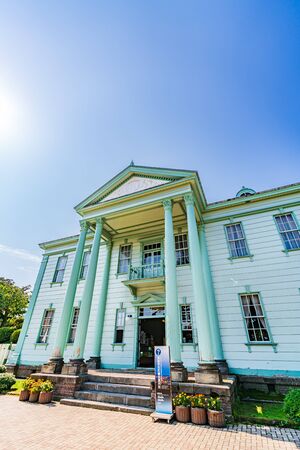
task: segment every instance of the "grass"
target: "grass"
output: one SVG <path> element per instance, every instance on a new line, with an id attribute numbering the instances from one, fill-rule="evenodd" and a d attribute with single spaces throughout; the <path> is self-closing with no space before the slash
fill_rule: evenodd
<path id="1" fill-rule="evenodd" d="M 9 395 L 19 395 L 20 392 L 22 387 L 22 382 L 25 381 L 21 379 L 17 379 L 16 383 L 12 386 L 11 391 L 10 390 Z"/>
<path id="2" fill-rule="evenodd" d="M 234 410 L 234 417 L 237 422 L 249 423 L 265 425 L 272 425 L 288 427 L 300 429 L 298 425 L 288 419 L 283 410 L 283 403 L 265 403 L 261 401 L 253 402 L 240 401 L 235 403 Z"/>

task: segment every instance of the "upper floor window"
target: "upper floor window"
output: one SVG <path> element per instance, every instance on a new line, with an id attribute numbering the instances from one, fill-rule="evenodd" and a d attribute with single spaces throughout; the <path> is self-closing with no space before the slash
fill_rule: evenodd
<path id="1" fill-rule="evenodd" d="M 275 216 L 275 218 L 278 228 L 280 234 L 284 244 L 286 250 L 296 249 L 300 249 L 300 231 L 294 218 L 292 214 L 288 213 L 289 214 L 283 214 Z"/>
<path id="2" fill-rule="evenodd" d="M 67 256 L 60 256 L 58 259 L 55 271 L 54 273 L 53 282 L 62 282 L 64 277 L 64 274 L 67 262 Z"/>
<path id="3" fill-rule="evenodd" d="M 125 324 L 125 309 L 121 308 L 122 309 L 117 309 L 116 316 L 115 330 L 115 334 L 114 343 L 123 343 L 124 332 Z"/>
<path id="4" fill-rule="evenodd" d="M 54 309 L 45 309 L 44 314 L 38 338 L 38 343 L 47 343 L 52 323 L 54 313 Z"/>
<path id="5" fill-rule="evenodd" d="M 83 258 L 80 275 L 80 279 L 84 280 L 86 277 L 88 269 L 90 258 L 91 252 L 89 251 L 85 251 L 87 252 L 84 252 Z"/>
<path id="6" fill-rule="evenodd" d="M 248 335 L 249 342 L 269 342 L 270 338 L 265 316 L 262 307 L 260 299 L 258 293 L 252 294 L 241 294 L 240 297 L 245 322 Z"/>
<path id="7" fill-rule="evenodd" d="M 130 244 L 125 244 L 127 245 L 122 245 L 120 246 L 119 255 L 118 269 L 118 273 L 127 273 L 131 262 L 132 249 L 132 245 Z"/>
<path id="8" fill-rule="evenodd" d="M 176 265 L 180 265 L 189 264 L 189 256 L 188 243 L 187 234 L 178 234 L 180 235 L 175 235 L 175 241 L 176 261 Z"/>
<path id="9" fill-rule="evenodd" d="M 249 256 L 249 253 L 243 229 L 241 223 L 226 225 L 226 231 L 228 243 L 229 245 L 230 255 L 232 258 L 236 258 L 245 256 Z"/>
<path id="10" fill-rule="evenodd" d="M 68 343 L 74 343 L 75 337 L 78 321 L 80 309 L 79 307 L 74 307 L 73 312 L 73 316 L 69 334 Z"/>
<path id="11" fill-rule="evenodd" d="M 189 305 L 181 305 L 181 321 L 182 339 L 182 343 L 193 343 L 193 336 L 192 323 L 191 310 L 191 306 Z"/>

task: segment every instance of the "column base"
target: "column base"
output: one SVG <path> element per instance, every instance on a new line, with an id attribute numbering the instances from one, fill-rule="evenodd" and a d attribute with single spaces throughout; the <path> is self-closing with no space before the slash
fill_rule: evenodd
<path id="1" fill-rule="evenodd" d="M 176 382 L 184 382 L 188 380 L 188 374 L 187 370 L 184 366 L 182 362 L 172 362 L 171 365 L 171 380 Z"/>
<path id="2" fill-rule="evenodd" d="M 13 375 L 17 375 L 17 373 L 18 365 L 16 364 L 10 364 L 6 363 L 5 365 L 7 373 Z"/>
<path id="3" fill-rule="evenodd" d="M 223 375 L 227 375 L 229 374 L 229 370 L 227 362 L 225 359 L 221 359 L 223 360 L 215 360 L 216 365 L 218 368 L 222 376 Z"/>
<path id="4" fill-rule="evenodd" d="M 70 359 L 70 361 L 63 366 L 62 371 L 62 375 L 79 375 L 86 374 L 87 372 L 87 364 L 85 363 L 83 358 L 81 359 Z"/>
<path id="5" fill-rule="evenodd" d="M 195 382 L 201 384 L 222 384 L 222 379 L 221 374 L 216 364 L 214 363 L 199 363 L 199 367 L 200 368 L 195 371 Z"/>
<path id="6" fill-rule="evenodd" d="M 100 369 L 101 365 L 101 357 L 91 356 L 89 360 L 86 361 L 87 367 L 89 369 Z"/>
<path id="7" fill-rule="evenodd" d="M 41 373 L 56 374 L 58 374 L 62 372 L 63 364 L 64 366 L 64 361 L 62 357 L 58 357 L 56 358 L 50 358 L 49 362 L 45 364 L 42 365 Z"/>

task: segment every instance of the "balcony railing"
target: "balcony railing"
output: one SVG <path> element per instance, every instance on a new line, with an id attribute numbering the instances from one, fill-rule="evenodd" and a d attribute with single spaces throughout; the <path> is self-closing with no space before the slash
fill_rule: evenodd
<path id="1" fill-rule="evenodd" d="M 129 280 L 135 280 L 151 278 L 163 277 L 164 275 L 164 265 L 162 260 L 160 263 L 154 264 L 146 264 L 141 266 L 135 267 L 130 266 L 129 269 Z"/>

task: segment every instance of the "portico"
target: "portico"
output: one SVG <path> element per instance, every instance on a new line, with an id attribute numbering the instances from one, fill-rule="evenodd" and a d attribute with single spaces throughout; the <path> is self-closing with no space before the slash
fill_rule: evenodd
<path id="1" fill-rule="evenodd" d="M 195 375 L 197 382 L 220 383 L 220 376 L 215 359 L 222 360 L 223 356 L 217 317 L 209 268 L 205 251 L 205 236 L 197 232 L 201 222 L 202 200 L 197 178 L 180 176 L 176 173 L 164 175 L 165 179 L 155 178 L 155 185 L 142 193 L 138 188 L 139 177 L 142 183 L 151 183 L 150 179 L 136 174 L 136 168 L 132 167 L 117 184 L 121 186 L 114 189 L 113 185 L 93 195 L 76 207 L 77 212 L 82 216 L 80 233 L 77 244 L 69 281 L 67 287 L 52 354 L 48 363 L 43 366 L 43 371 L 49 373 L 77 374 L 86 372 L 87 366 L 95 368 L 101 367 L 102 345 L 106 317 L 108 292 L 110 286 L 112 249 L 117 241 L 124 240 L 124 246 L 133 235 L 138 237 L 141 249 L 140 257 L 136 257 L 137 264 L 129 263 L 126 273 L 115 275 L 130 292 L 132 305 L 148 293 L 161 293 L 165 303 L 165 343 L 170 346 L 172 377 L 175 381 L 186 381 L 187 371 L 182 360 L 182 345 L 180 307 L 179 308 L 177 253 L 174 235 L 183 229 L 187 229 L 189 258 L 195 311 L 194 326 L 194 342 L 193 347 L 198 349 L 199 367 Z M 65 350 L 85 247 L 88 230 L 92 230 L 93 234 L 89 264 L 80 301 L 80 308 L 71 358 L 64 363 Z M 86 341 L 90 323 L 92 302 L 97 302 L 96 313 L 93 317 L 93 335 L 90 355 L 86 357 Z M 95 299 L 95 285 L 98 270 L 102 272 L 100 293 Z M 133 179 L 136 190 L 128 193 L 132 187 L 122 192 L 122 183 L 126 186 L 126 180 Z M 100 259 L 99 254 L 100 245 L 106 248 L 105 256 Z M 130 319 L 124 311 L 122 326 Z M 112 350 L 121 349 L 116 341 Z M 133 318 L 137 327 L 138 316 Z M 105 191 L 112 192 L 105 197 Z M 114 192 L 122 195 L 116 197 Z M 139 337 L 136 332 L 135 339 Z"/>

